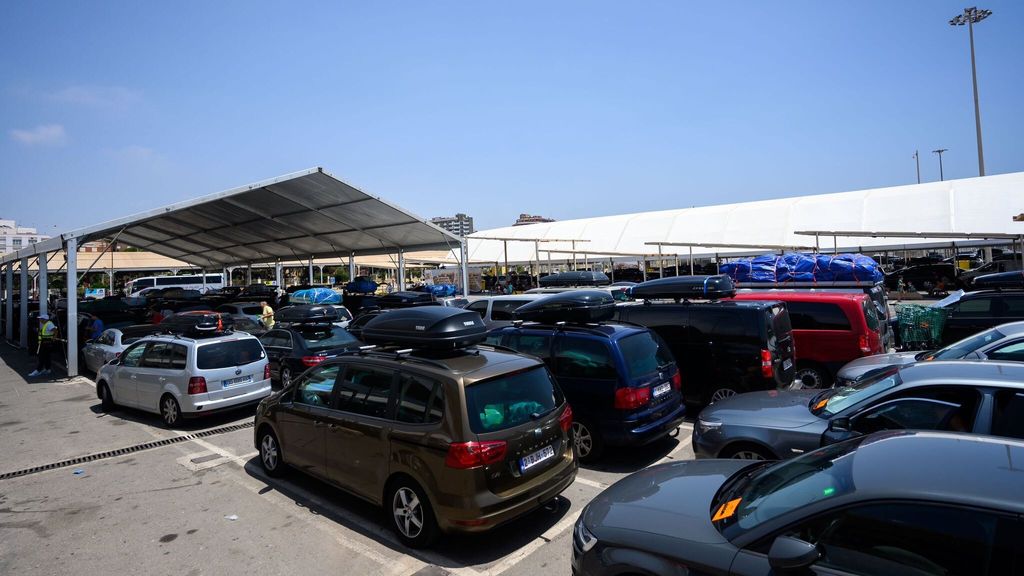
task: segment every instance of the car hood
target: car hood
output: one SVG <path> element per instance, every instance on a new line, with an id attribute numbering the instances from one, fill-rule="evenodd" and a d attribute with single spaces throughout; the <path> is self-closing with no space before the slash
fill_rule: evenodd
<path id="1" fill-rule="evenodd" d="M 711 523 L 711 509 L 713 497 L 725 481 L 740 470 L 751 465 L 751 461 L 733 460 L 697 460 L 657 465 L 635 473 L 618 482 L 597 496 L 583 512 L 583 523 L 599 540 L 603 538 L 617 540 L 636 538 L 643 541 L 653 535 L 703 544 L 724 544 L 728 542 Z M 674 554 L 687 555 L 683 552 L 675 549 Z"/>
<path id="2" fill-rule="evenodd" d="M 744 425 L 767 426 L 774 428 L 797 428 L 822 421 L 809 410 L 810 399 L 821 391 L 818 390 L 771 390 L 740 394 L 717 402 L 705 408 L 698 417 L 702 420 L 719 421 L 730 425 Z"/>
<path id="3" fill-rule="evenodd" d="M 856 359 L 846 364 L 838 371 L 837 375 L 840 379 L 855 380 L 867 373 L 871 371 L 890 366 L 896 367 L 911 364 L 917 361 L 916 356 L 920 352 L 900 352 L 902 353 L 881 354 L 864 357 Z"/>

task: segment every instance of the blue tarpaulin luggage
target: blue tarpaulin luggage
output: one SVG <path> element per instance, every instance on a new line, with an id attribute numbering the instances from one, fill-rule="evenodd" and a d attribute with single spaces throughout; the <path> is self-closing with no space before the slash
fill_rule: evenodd
<path id="1" fill-rule="evenodd" d="M 883 281 L 884 275 L 878 264 L 871 258 L 862 254 L 846 254 L 834 255 L 789 253 L 782 255 L 765 255 L 720 265 L 720 272 L 729 276 L 737 283 L 844 282 L 860 282 L 877 283 Z"/>
<path id="2" fill-rule="evenodd" d="M 329 288 L 321 288 L 323 287 L 301 290 L 297 291 L 290 296 L 289 303 L 294 304 L 341 304 L 342 299 L 340 294 Z"/>

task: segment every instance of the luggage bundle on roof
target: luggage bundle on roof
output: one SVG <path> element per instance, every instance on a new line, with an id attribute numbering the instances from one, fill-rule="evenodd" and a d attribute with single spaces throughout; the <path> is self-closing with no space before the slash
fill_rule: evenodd
<path id="1" fill-rule="evenodd" d="M 345 291 L 351 293 L 371 294 L 375 292 L 378 286 L 378 284 L 371 278 L 367 276 L 358 276 L 345 285 Z"/>
<path id="2" fill-rule="evenodd" d="M 600 290 L 590 290 L 582 289 L 555 294 L 529 302 L 516 309 L 513 313 L 517 319 L 546 323 L 568 322 L 573 323 L 597 323 L 609 320 L 615 315 L 615 299 L 610 293 Z"/>
<path id="3" fill-rule="evenodd" d="M 837 255 L 788 253 L 783 255 L 764 255 L 749 259 L 743 259 L 720 265 L 720 272 L 731 277 L 736 283 L 744 283 L 839 282 L 878 283 L 884 281 L 884 275 L 875 260 L 862 254 L 843 254 Z"/>
<path id="4" fill-rule="evenodd" d="M 486 337 L 488 330 L 478 313 L 457 308 L 438 306 L 424 306 L 396 310 L 376 316 L 363 327 L 360 337 L 365 343 L 424 349 L 450 350 L 471 346 L 480 342 Z"/>
<path id="5" fill-rule="evenodd" d="M 573 271 L 548 275 L 540 278 L 539 282 L 541 287 L 563 287 L 602 286 L 610 284 L 611 282 L 608 276 L 602 272 L 588 271 Z"/>
<path id="6" fill-rule="evenodd" d="M 295 304 L 342 304 L 342 295 L 329 288 L 318 287 L 296 291 L 290 297 L 289 302 Z"/>
<path id="7" fill-rule="evenodd" d="M 159 331 L 195 338 L 216 336 L 229 332 L 233 329 L 234 322 L 230 315 L 206 310 L 200 311 L 181 312 L 165 319 L 159 324 Z"/>
<path id="8" fill-rule="evenodd" d="M 276 323 L 289 324 L 329 325 L 342 320 L 340 314 L 337 309 L 329 305 L 319 305 L 301 304 L 281 308 L 275 312 L 274 318 Z"/>
<path id="9" fill-rule="evenodd" d="M 724 275 L 694 276 L 671 277 L 647 281 L 632 287 L 629 294 L 636 299 L 671 299 L 675 300 L 694 299 L 714 299 L 727 298 L 735 295 L 736 291 L 732 279 Z"/>

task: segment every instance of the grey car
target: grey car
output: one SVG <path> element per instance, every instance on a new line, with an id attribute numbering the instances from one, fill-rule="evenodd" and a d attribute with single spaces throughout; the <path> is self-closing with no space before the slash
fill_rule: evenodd
<path id="1" fill-rule="evenodd" d="M 892 369 L 852 385 L 820 391 L 791 391 L 777 390 L 742 394 L 709 405 L 699 416 L 691 438 L 697 458 L 786 459 L 837 441 L 882 430 L 906 429 L 943 430 L 1024 438 L 1024 364 L 1013 362 L 979 362 L 959 360 L 947 362 L 919 363 Z"/>
<path id="2" fill-rule="evenodd" d="M 778 463 L 713 460 L 672 462 L 636 472 L 602 492 L 582 511 L 571 538 L 573 576 L 670 575 L 734 575 L 738 576 L 799 575 L 1022 575 L 1019 544 L 1024 536 L 1024 488 L 1018 463 L 1024 460 L 1024 441 L 932 432 L 882 432 L 816 450 L 802 457 Z"/>
<path id="3" fill-rule="evenodd" d="M 837 385 L 850 385 L 865 377 L 869 377 L 895 366 L 902 366 L 921 361 L 966 359 L 1014 361 L 1024 362 L 1024 322 L 1011 322 L 988 329 L 935 351 L 907 352 L 888 354 L 881 354 L 859 358 L 844 365 L 837 373 Z"/>

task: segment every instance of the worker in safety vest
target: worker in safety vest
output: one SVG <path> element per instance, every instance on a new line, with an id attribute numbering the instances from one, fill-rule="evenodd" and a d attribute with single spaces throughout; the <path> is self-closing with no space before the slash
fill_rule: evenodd
<path id="1" fill-rule="evenodd" d="M 50 374 L 51 370 L 51 365 L 50 356 L 56 335 L 57 328 L 54 323 L 50 321 L 47 314 L 40 314 L 38 318 L 39 322 L 38 341 L 38 348 L 37 353 L 38 361 L 36 370 L 28 374 L 31 377 Z"/>

